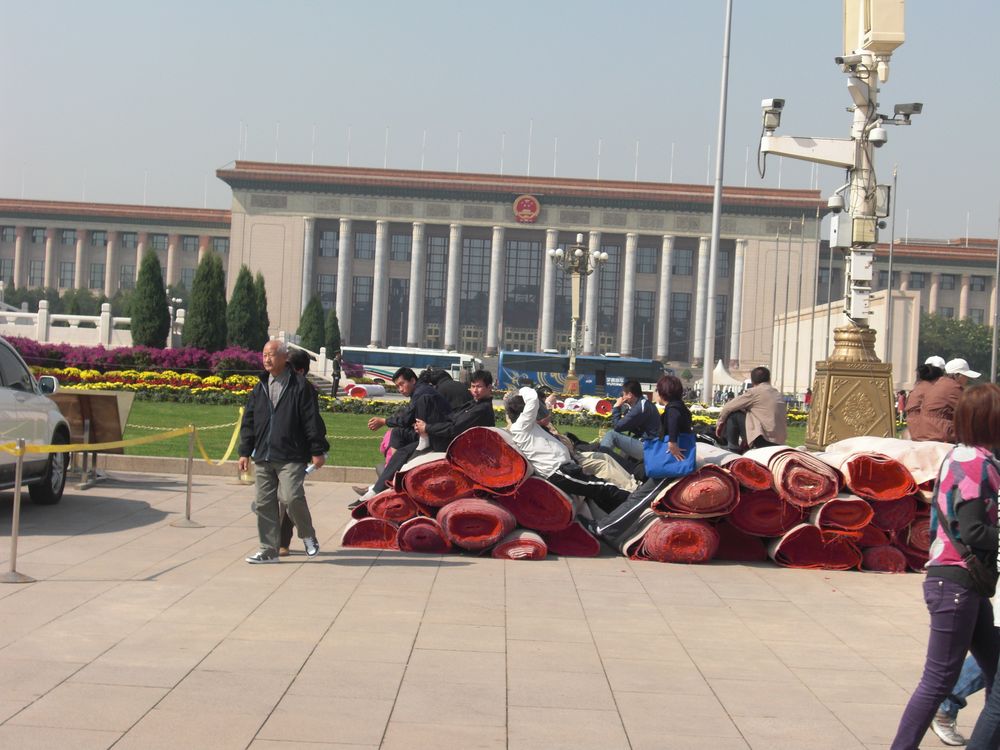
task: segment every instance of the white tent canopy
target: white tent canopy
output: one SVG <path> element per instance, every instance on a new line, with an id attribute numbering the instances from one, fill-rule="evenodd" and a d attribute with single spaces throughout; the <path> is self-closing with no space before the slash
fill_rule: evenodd
<path id="1" fill-rule="evenodd" d="M 744 382 L 736 379 L 731 375 L 723 364 L 721 358 L 713 370 L 713 381 L 715 390 L 726 387 L 742 387 Z M 699 380 L 696 384 L 699 388 L 703 386 L 703 381 Z"/>

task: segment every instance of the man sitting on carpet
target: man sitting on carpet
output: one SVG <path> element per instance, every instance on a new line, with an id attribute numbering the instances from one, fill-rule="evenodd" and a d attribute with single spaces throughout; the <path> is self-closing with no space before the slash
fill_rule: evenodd
<path id="1" fill-rule="evenodd" d="M 415 422 L 415 429 L 419 435 L 434 439 L 439 443 L 447 444 L 458 435 L 472 427 L 479 426 L 494 427 L 496 418 L 493 407 L 492 376 L 490 372 L 485 370 L 477 370 L 472 375 L 468 391 L 472 399 L 450 413 L 445 420 L 429 424 L 419 417 Z"/>
<path id="2" fill-rule="evenodd" d="M 613 407 L 611 417 L 612 429 L 605 432 L 600 441 L 600 448 L 606 452 L 611 452 L 616 448 L 633 461 L 643 461 L 643 440 L 658 437 L 660 417 L 658 410 L 643 394 L 640 383 L 636 380 L 630 378 L 622 384 L 622 394 L 616 401 Z"/>
<path id="3" fill-rule="evenodd" d="M 785 444 L 787 437 L 787 415 L 785 402 L 781 393 L 770 384 L 770 370 L 762 366 L 753 369 L 750 374 L 751 387 L 739 396 L 726 403 L 719 414 L 716 434 L 727 441 L 726 449 L 740 454 L 746 449 Z"/>

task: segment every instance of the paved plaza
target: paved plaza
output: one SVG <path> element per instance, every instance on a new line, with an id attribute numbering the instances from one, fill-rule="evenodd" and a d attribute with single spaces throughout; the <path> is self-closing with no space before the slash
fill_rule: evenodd
<path id="1" fill-rule="evenodd" d="M 618 750 L 852 749 L 886 747 L 922 666 L 927 624 L 919 576 L 785 570 L 769 564 L 688 566 L 632 562 L 616 556 L 517 563 L 463 555 L 425 556 L 338 548 L 352 492 L 348 484 L 312 481 L 306 486 L 323 550 L 308 562 L 297 541 L 292 555 L 277 565 L 250 566 L 242 558 L 256 548 L 256 523 L 249 507 L 253 489 L 223 477 L 195 477 L 193 516 L 204 528 L 171 527 L 182 514 L 185 494 L 181 476 L 119 475 L 85 492 L 70 488 L 58 507 L 24 506 L 18 570 L 39 580 L 29 585 L 0 585 L 0 748 L 13 748 L 339 750 L 370 748 L 457 750 Z M 7 570 L 12 493 L 0 493 L 0 559 Z M 959 727 L 968 734 L 983 704 L 979 694 L 960 715 Z M 929 733 L 924 748 L 944 747 Z"/>

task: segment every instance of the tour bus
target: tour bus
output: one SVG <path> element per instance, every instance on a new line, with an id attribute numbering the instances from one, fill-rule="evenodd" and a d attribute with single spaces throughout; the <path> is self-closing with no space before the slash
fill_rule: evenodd
<path id="1" fill-rule="evenodd" d="M 342 365 L 345 376 L 355 377 L 360 376 L 379 381 L 391 382 L 393 374 L 401 367 L 410 367 L 418 376 L 424 368 L 432 366 L 448 371 L 452 378 L 461 382 L 467 382 L 473 371 L 482 368 L 482 361 L 470 355 L 436 349 L 427 349 L 404 347 L 375 348 L 344 346 L 341 350 Z"/>
<path id="2" fill-rule="evenodd" d="M 621 393 L 621 387 L 626 379 L 637 379 L 645 392 L 653 390 L 657 380 L 664 374 L 674 374 L 673 370 L 664 366 L 659 360 L 650 360 L 608 355 L 576 356 L 576 367 L 580 395 L 592 395 L 618 397 Z M 567 354 L 511 351 L 502 351 L 499 356 L 497 387 L 502 390 L 516 387 L 519 378 L 526 378 L 539 386 L 546 386 L 558 393 L 564 393 L 569 360 Z"/>

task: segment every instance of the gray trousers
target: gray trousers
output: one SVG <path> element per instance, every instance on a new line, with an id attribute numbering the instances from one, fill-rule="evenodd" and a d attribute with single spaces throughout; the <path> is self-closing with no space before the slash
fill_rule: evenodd
<path id="1" fill-rule="evenodd" d="M 305 462 L 265 461 L 255 463 L 256 494 L 252 507 L 257 517 L 260 549 L 277 553 L 280 543 L 280 525 L 279 501 L 284 504 L 301 538 L 316 536 L 310 512 L 306 503 L 304 491 Z"/>

